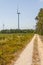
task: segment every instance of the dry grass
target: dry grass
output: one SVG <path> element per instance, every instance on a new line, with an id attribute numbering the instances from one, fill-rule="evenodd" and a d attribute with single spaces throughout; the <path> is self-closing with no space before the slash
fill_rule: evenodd
<path id="1" fill-rule="evenodd" d="M 31 39 L 33 36 L 33 34 L 32 33 L 28 34 L 24 33 L 26 34 L 0 34 L 0 65 L 10 65 L 12 60 L 14 60 L 15 61 L 21 52 L 25 47 Z"/>

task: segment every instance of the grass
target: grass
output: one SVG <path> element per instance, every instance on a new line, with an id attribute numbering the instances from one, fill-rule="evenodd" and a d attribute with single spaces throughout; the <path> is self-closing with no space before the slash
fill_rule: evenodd
<path id="1" fill-rule="evenodd" d="M 23 33 L 25 34 L 21 33 L 16 34 L 18 33 L 14 34 L 0 34 L 0 65 L 10 65 L 12 60 L 14 60 L 15 61 L 21 52 L 26 46 L 33 36 L 33 33 Z"/>

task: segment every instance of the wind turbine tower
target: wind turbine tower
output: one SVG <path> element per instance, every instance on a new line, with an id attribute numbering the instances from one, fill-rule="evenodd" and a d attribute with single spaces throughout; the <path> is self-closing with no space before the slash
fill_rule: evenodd
<path id="1" fill-rule="evenodd" d="M 4 31 L 4 26 L 5 26 L 3 23 L 3 29 Z"/>
<path id="2" fill-rule="evenodd" d="M 18 19 L 18 31 L 20 29 L 19 20 L 19 16 L 20 14 L 19 9 L 17 9 Z"/>

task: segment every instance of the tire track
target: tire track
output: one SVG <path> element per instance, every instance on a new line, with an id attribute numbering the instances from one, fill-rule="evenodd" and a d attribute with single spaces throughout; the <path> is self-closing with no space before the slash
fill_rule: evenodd
<path id="1" fill-rule="evenodd" d="M 43 44 L 41 40 L 39 35 L 37 36 L 38 38 L 38 48 L 40 57 L 41 63 L 41 65 L 43 65 Z"/>
<path id="2" fill-rule="evenodd" d="M 36 36 L 35 34 L 31 41 L 23 51 L 18 59 L 14 64 L 15 65 L 31 65 L 32 64 L 32 60 L 33 48 L 33 44 L 36 37 Z"/>
<path id="3" fill-rule="evenodd" d="M 36 36 L 36 39 L 34 41 L 33 53 L 32 60 L 32 64 L 30 65 L 41 65 L 40 60 L 40 58 L 38 48 L 38 41 Z"/>

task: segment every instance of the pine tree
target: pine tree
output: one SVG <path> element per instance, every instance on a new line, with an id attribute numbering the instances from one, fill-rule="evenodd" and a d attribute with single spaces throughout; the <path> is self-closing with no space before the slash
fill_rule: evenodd
<path id="1" fill-rule="evenodd" d="M 35 19 L 37 20 L 36 27 L 36 32 L 42 35 L 43 33 L 43 8 L 41 8 L 38 14 Z"/>

